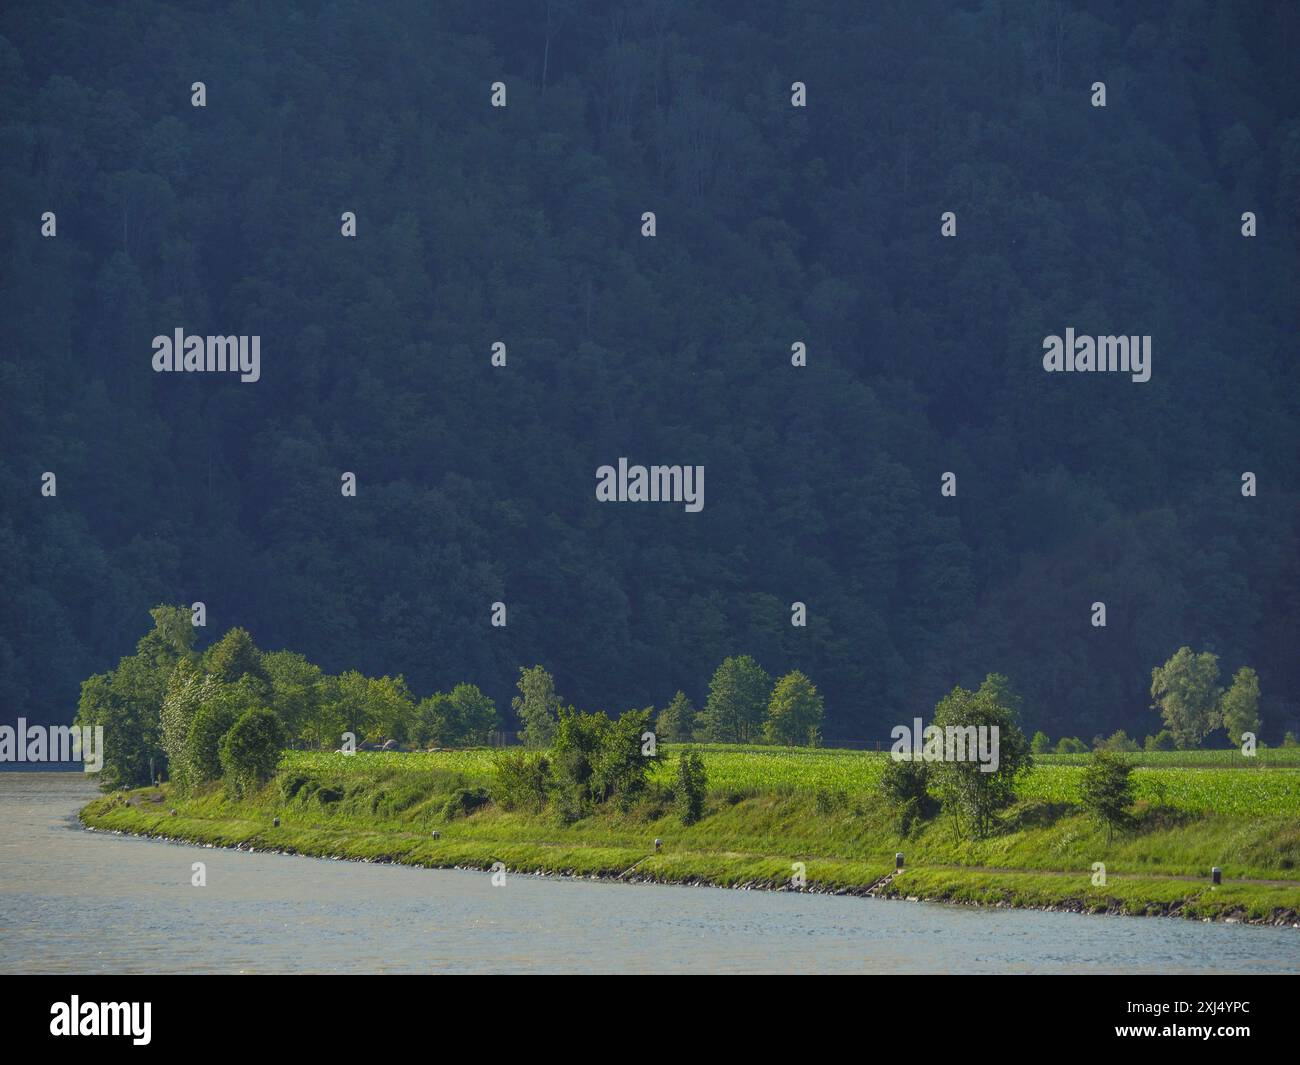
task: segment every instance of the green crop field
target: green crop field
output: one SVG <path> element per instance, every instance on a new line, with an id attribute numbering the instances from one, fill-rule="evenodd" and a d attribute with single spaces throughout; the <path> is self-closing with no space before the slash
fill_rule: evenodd
<path id="1" fill-rule="evenodd" d="M 1257 759 L 1247 759 L 1237 751 L 1143 752 L 1124 756 L 1135 765 L 1133 778 L 1136 800 L 1194 813 L 1300 817 L 1300 769 L 1292 749 L 1262 751 Z M 874 791 L 888 756 L 882 753 L 829 749 L 726 745 L 693 745 L 704 757 L 710 793 L 748 796 L 817 791 L 850 795 Z M 328 752 L 286 751 L 283 768 L 347 778 L 396 780 L 428 773 L 462 777 L 465 786 L 489 785 L 494 777 L 494 750 L 479 749 L 443 752 L 360 752 L 352 756 Z M 1087 755 L 1044 755 L 1018 785 L 1021 798 L 1073 804 L 1079 802 L 1079 784 Z M 666 745 L 655 775 L 666 780 L 675 772 L 674 759 L 680 747 Z"/>

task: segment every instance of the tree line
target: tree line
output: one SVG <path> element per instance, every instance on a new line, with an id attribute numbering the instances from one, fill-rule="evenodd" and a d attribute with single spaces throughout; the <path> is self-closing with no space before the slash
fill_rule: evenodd
<path id="1" fill-rule="evenodd" d="M 471 682 L 417 700 L 403 676 L 368 677 L 354 669 L 332 676 L 297 652 L 260 650 L 247 630 L 237 626 L 200 652 L 190 608 L 161 604 L 150 611 L 154 626 L 115 668 L 84 680 L 75 721 L 81 725 L 104 726 L 104 766 L 99 779 L 105 788 L 141 785 L 165 772 L 182 787 L 223 777 L 222 744 L 237 723 L 241 728 L 227 746 L 235 754 L 259 745 L 272 768 L 282 747 L 335 748 L 341 745 L 451 748 L 484 745 L 503 724 L 495 702 Z M 664 741 L 764 742 L 791 745 L 817 745 L 824 712 L 824 701 L 811 681 L 797 669 L 774 681 L 750 655 L 726 658 L 712 679 L 708 698 L 700 713 L 680 690 L 664 709 L 644 708 L 637 719 Z M 540 665 L 521 669 L 512 707 L 523 742 L 531 748 L 552 748 L 573 730 L 578 710 L 561 702 L 550 674 Z M 602 713 L 581 720 L 609 720 Z"/>

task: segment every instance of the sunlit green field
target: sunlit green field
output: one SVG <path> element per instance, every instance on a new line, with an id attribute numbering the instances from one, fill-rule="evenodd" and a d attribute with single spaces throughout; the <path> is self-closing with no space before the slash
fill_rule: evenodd
<path id="1" fill-rule="evenodd" d="M 1195 813 L 1300 816 L 1300 748 L 1265 750 L 1250 759 L 1236 751 L 1144 752 L 1124 756 L 1136 765 L 1133 777 L 1136 800 Z M 705 761 L 710 793 L 748 796 L 762 793 L 823 792 L 848 796 L 874 791 L 888 755 L 874 752 L 761 746 L 695 745 Z M 346 755 L 329 752 L 286 751 L 283 767 L 342 775 L 398 777 L 436 772 L 461 775 L 467 785 L 491 784 L 495 753 L 487 748 L 464 751 L 428 753 L 368 752 Z M 1085 755 L 1042 755 L 1017 787 L 1021 798 L 1077 804 Z M 664 760 L 654 772 L 670 780 L 678 747 L 664 745 Z"/>

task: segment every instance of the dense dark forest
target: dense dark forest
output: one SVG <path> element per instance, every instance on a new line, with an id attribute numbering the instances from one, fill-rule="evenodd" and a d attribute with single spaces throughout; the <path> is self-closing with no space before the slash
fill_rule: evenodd
<path id="1" fill-rule="evenodd" d="M 802 669 L 826 697 L 825 740 L 879 738 L 951 688 L 1000 671 L 1025 695 L 1025 725 L 1055 735 L 1155 731 L 1150 672 L 1183 644 L 1258 669 L 1267 739 L 1300 720 L 1300 579 L 1296 361 L 1300 319 L 1300 9 L 1292 3 L 997 2 L 530 2 L 64 3 L 8 2 L 0 19 L 0 702 L 6 719 L 71 720 L 81 681 L 133 650 L 158 602 L 207 604 L 200 646 L 241 625 L 265 648 L 292 647 L 328 670 L 403 675 L 418 695 L 471 680 L 506 707 L 521 665 L 545 664 L 566 701 L 612 712 L 666 702 L 681 687 L 699 704 L 721 659 L 750 653 L 774 676 Z M 705 508 L 598 503 L 595 469 L 618 460 L 705 466 Z M 174 331 L 261 336 L 261 377 L 153 373 L 151 338 Z M 1043 338 L 1065 331 L 1152 336 L 1152 378 L 1043 372 Z M 508 604 L 508 625 L 489 624 L 494 601 Z M 791 106 L 793 82 L 807 83 L 807 107 Z M 793 602 L 807 604 L 807 627 L 790 625 Z M 944 211 L 956 213 L 957 236 L 940 236 Z M 356 212 L 356 238 L 340 234 L 344 211 Z"/>

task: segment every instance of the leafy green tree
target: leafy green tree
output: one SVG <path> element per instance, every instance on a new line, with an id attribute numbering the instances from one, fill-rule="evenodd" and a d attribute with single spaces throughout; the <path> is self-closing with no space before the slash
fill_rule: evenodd
<path id="1" fill-rule="evenodd" d="M 83 682 L 75 721 L 78 725 L 103 728 L 102 767 L 97 781 L 103 790 L 144 785 L 149 782 L 151 757 L 161 766 L 164 755 L 144 701 L 132 696 L 124 674 L 116 671 L 92 676 Z"/>
<path id="2" fill-rule="evenodd" d="M 1167 728 L 1173 734 L 1178 749 L 1190 749 L 1199 746 L 1206 735 L 1221 724 L 1218 656 L 1208 652 L 1197 654 L 1184 645 L 1164 665 L 1153 669 L 1150 692 Z"/>
<path id="3" fill-rule="evenodd" d="M 1088 749 L 1087 745 L 1076 737 L 1063 737 L 1058 742 L 1055 750 L 1057 754 L 1065 754 L 1086 753 Z"/>
<path id="4" fill-rule="evenodd" d="M 274 775 L 283 749 L 284 733 L 278 717 L 266 707 L 254 707 L 244 712 L 222 737 L 219 750 L 220 763 L 227 788 L 235 797 L 241 797 L 263 785 Z"/>
<path id="5" fill-rule="evenodd" d="M 707 793 L 707 775 L 703 759 L 698 753 L 684 751 L 679 755 L 676 780 L 674 788 L 674 803 L 680 822 L 684 825 L 689 826 L 699 821 L 703 814 L 705 800 Z"/>
<path id="6" fill-rule="evenodd" d="M 262 668 L 270 683 L 268 704 L 281 720 L 288 742 L 293 743 L 305 738 L 310 734 L 314 739 L 324 704 L 330 695 L 330 686 L 320 667 L 312 663 L 299 653 L 288 651 L 264 652 L 261 657 Z"/>
<path id="7" fill-rule="evenodd" d="M 403 676 L 371 678 L 351 669 L 338 677 L 337 696 L 331 712 L 334 718 L 344 723 L 346 732 L 351 732 L 359 742 L 374 742 L 381 739 L 391 739 L 398 743 L 406 742 L 416 721 L 416 710 L 414 700 Z"/>
<path id="8" fill-rule="evenodd" d="M 181 660 L 174 669 L 161 710 L 162 745 L 167 756 L 169 777 L 180 792 L 186 791 L 192 779 L 187 753 L 189 736 L 194 719 L 202 706 L 215 698 L 221 686 L 215 678 L 205 675 L 189 662 Z"/>
<path id="9" fill-rule="evenodd" d="M 1243 733 L 1250 732 L 1258 736 L 1261 726 L 1259 712 L 1260 688 L 1255 670 L 1244 665 L 1235 674 L 1231 685 L 1221 698 L 1221 711 L 1223 724 L 1233 744 L 1241 746 Z"/>
<path id="10" fill-rule="evenodd" d="M 552 676 L 540 664 L 530 668 L 521 667 L 517 687 L 520 694 L 513 698 L 511 705 L 521 724 L 522 738 L 529 748 L 545 748 L 551 745 L 557 729 L 560 706 L 560 700 L 556 692 Z"/>
<path id="11" fill-rule="evenodd" d="M 239 626 L 230 630 L 216 643 L 209 647 L 204 656 L 204 669 L 222 683 L 233 684 L 248 675 L 263 683 L 269 691 L 269 678 L 263 664 L 263 656 L 248 631 Z"/>
<path id="12" fill-rule="evenodd" d="M 1096 749 L 1083 772 L 1081 784 L 1081 797 L 1084 808 L 1106 826 L 1108 843 L 1112 840 L 1114 829 L 1127 827 L 1133 821 L 1127 809 L 1133 804 L 1133 787 L 1131 779 L 1131 765 L 1108 750 Z"/>
<path id="13" fill-rule="evenodd" d="M 655 724 L 655 730 L 659 740 L 670 743 L 683 742 L 690 742 L 694 736 L 697 714 L 692 702 L 682 691 L 678 690 L 669 704 L 659 711 Z"/>
<path id="14" fill-rule="evenodd" d="M 713 742 L 753 742 L 759 737 L 772 688 L 772 679 L 752 657 L 744 655 L 727 657 L 715 672 L 710 682 L 709 694 L 700 721 L 705 738 Z"/>
<path id="15" fill-rule="evenodd" d="M 122 658 L 114 671 L 89 678 L 83 685 L 75 721 L 79 725 L 104 727 L 103 767 L 99 775 L 100 786 L 106 790 L 124 786 L 138 786 L 151 783 L 150 766 L 156 775 L 166 765 L 166 752 L 162 745 L 162 708 L 171 675 L 179 661 L 192 661 L 194 636 L 187 609 L 180 607 L 159 606 L 150 611 L 155 626 L 138 641 L 135 655 Z"/>
<path id="16" fill-rule="evenodd" d="M 1037 730 L 1034 734 L 1031 740 L 1031 752 L 1035 754 L 1045 754 L 1050 752 L 1051 748 L 1049 737 L 1041 730 Z"/>
<path id="17" fill-rule="evenodd" d="M 402 675 L 392 677 L 369 678 L 366 688 L 366 719 L 368 732 L 373 731 L 373 736 L 388 738 L 400 743 L 406 743 L 415 718 L 415 705 L 413 697 Z"/>
<path id="18" fill-rule="evenodd" d="M 421 701 L 416 710 L 416 726 L 412 738 L 419 743 L 445 747 L 465 747 L 485 744 L 496 725 L 497 715 L 495 704 L 475 685 L 461 682 L 449 693 L 438 693 Z"/>
<path id="19" fill-rule="evenodd" d="M 805 674 L 796 670 L 780 678 L 772 691 L 764 731 L 765 738 L 770 743 L 792 746 L 801 745 L 814 747 L 819 745 L 821 725 L 824 717 L 824 703 L 816 688 Z"/>
<path id="20" fill-rule="evenodd" d="M 936 789 L 959 829 L 963 820 L 973 837 L 982 838 L 991 831 L 996 813 L 1014 801 L 1015 780 L 1033 766 L 1028 741 L 1019 728 L 1016 708 L 1020 703 L 1001 675 L 991 674 L 975 693 L 956 686 L 937 706 L 932 724 L 940 729 L 997 728 L 997 769 L 988 773 L 975 757 L 929 762 Z"/>

